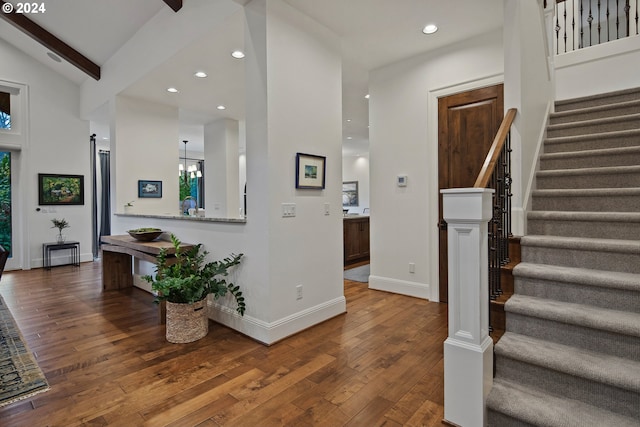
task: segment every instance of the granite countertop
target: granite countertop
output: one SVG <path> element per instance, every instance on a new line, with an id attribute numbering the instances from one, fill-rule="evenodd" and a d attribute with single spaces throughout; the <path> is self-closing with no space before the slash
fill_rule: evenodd
<path id="1" fill-rule="evenodd" d="M 233 223 L 242 224 L 246 223 L 246 218 L 225 218 L 203 217 L 192 216 L 182 215 L 160 214 L 120 213 L 115 213 L 116 216 L 138 218 L 150 218 L 163 219 L 178 220 L 197 221 L 204 222 L 227 223 Z"/>

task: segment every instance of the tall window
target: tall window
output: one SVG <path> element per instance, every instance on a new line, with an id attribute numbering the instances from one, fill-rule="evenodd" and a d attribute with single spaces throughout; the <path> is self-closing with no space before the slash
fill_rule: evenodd
<path id="1" fill-rule="evenodd" d="M 0 91 L 0 129 L 11 129 L 11 119 L 10 98 L 10 93 Z"/>
<path id="2" fill-rule="evenodd" d="M 11 256 L 12 240 L 12 235 L 11 204 L 11 156 L 9 152 L 0 152 L 0 244 L 7 250 L 9 250 Z"/>

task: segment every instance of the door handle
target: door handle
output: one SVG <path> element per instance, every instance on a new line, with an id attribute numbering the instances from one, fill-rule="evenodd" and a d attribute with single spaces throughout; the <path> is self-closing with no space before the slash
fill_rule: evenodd
<path id="1" fill-rule="evenodd" d="M 443 231 L 447 231 L 448 226 L 447 222 L 443 219 L 441 219 L 437 225 L 440 230 Z"/>

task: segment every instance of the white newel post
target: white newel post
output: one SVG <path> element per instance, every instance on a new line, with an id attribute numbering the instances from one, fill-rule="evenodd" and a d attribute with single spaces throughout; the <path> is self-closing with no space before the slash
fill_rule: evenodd
<path id="1" fill-rule="evenodd" d="M 445 420 L 458 426 L 469 427 L 486 425 L 485 401 L 492 385 L 493 363 L 493 343 L 488 334 L 488 223 L 492 215 L 492 194 L 495 190 L 470 188 L 440 190 L 443 196 L 443 216 L 448 225 L 448 324 L 449 334 L 444 344 Z"/>

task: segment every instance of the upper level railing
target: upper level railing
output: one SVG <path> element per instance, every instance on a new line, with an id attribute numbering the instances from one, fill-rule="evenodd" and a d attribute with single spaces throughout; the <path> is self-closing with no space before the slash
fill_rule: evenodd
<path id="1" fill-rule="evenodd" d="M 501 268 L 509 262 L 509 239 L 511 235 L 511 161 L 510 130 L 517 112 L 517 109 L 509 109 L 503 119 L 473 188 L 488 188 L 495 189 L 492 198 L 493 213 L 488 227 L 489 247 L 488 257 L 489 269 L 489 299 L 496 299 L 502 294 L 501 277 Z"/>
<path id="2" fill-rule="evenodd" d="M 638 0 L 555 0 L 554 5 L 555 12 L 554 43 L 555 54 L 560 54 L 604 43 L 639 34 L 639 21 Z M 545 0 L 544 4 L 546 9 L 548 2 L 554 0 Z"/>

